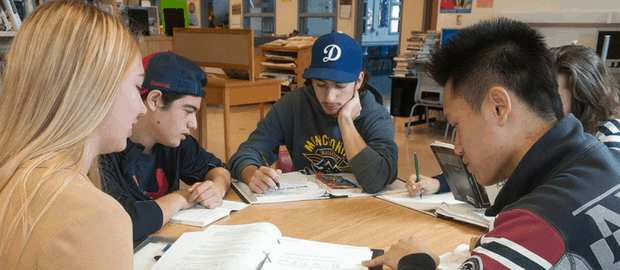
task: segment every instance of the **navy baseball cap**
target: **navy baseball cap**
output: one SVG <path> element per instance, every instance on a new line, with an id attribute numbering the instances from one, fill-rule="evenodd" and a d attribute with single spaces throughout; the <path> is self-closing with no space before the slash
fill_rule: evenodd
<path id="1" fill-rule="evenodd" d="M 186 58 L 177 55 L 172 52 L 159 52 L 150 55 L 143 58 L 143 64 L 145 71 L 145 78 L 142 85 L 143 90 L 140 94 L 146 93 L 149 90 L 158 89 L 158 90 L 174 92 L 190 95 L 199 96 L 204 99 L 206 96 L 202 86 L 202 81 L 206 79 L 206 73 L 196 64 L 192 61 Z"/>
<path id="2" fill-rule="evenodd" d="M 362 63 L 362 51 L 361 47 L 357 41 L 345 34 L 341 33 L 331 33 L 319 37 L 315 42 L 312 48 L 312 58 L 310 67 L 306 70 L 302 76 L 306 79 L 320 79 L 333 81 L 343 83 L 349 83 L 357 80 L 361 71 Z"/>

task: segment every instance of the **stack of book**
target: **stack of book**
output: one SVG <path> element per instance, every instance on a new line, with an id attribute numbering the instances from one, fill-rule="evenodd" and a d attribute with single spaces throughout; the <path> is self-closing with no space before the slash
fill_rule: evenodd
<path id="1" fill-rule="evenodd" d="M 398 56 L 399 57 L 394 57 L 395 66 L 393 70 L 394 73 L 393 76 L 400 77 L 414 76 L 418 74 L 414 68 L 416 58 L 414 57 Z"/>
<path id="2" fill-rule="evenodd" d="M 413 57 L 416 59 L 428 59 L 431 50 L 436 47 L 439 43 L 440 38 L 440 34 L 436 32 L 432 31 L 422 32 L 418 32 L 412 31 L 412 36 L 407 40 L 409 43 L 404 54 L 407 57 Z"/>
<path id="3" fill-rule="evenodd" d="M 427 60 L 432 49 L 436 47 L 439 43 L 440 34 L 434 31 L 420 32 L 412 31 L 412 36 L 407 39 L 408 43 L 404 54 L 394 58 L 395 63 L 394 76 L 399 77 L 415 76 L 417 73 L 415 67 L 416 64 L 420 64 Z"/>

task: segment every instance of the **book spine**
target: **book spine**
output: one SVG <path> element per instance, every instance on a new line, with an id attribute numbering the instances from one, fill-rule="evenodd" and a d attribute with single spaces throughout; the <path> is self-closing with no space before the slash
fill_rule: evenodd
<path id="1" fill-rule="evenodd" d="M 232 182 L 230 186 L 238 195 L 245 203 L 250 204 L 257 202 L 257 199 L 255 195 L 253 195 L 251 191 L 247 185 L 239 180 L 236 180 Z"/>
<path id="2" fill-rule="evenodd" d="M 4 25 L 4 29 L 2 29 L 0 30 L 9 31 L 11 29 L 11 25 L 7 18 L 5 13 L 4 10 L 0 4 L 0 17 Z"/>
<path id="3" fill-rule="evenodd" d="M 11 0 L 2 0 L 2 4 L 4 5 L 5 12 L 8 13 L 10 19 L 14 27 L 14 30 L 17 31 L 21 25 L 21 20 L 18 14 L 17 13 L 16 7 L 13 1 Z"/>
<path id="4" fill-rule="evenodd" d="M 207 225 L 202 222 L 196 221 L 183 220 L 171 219 L 170 222 L 186 225 L 200 227 L 204 227 Z"/>

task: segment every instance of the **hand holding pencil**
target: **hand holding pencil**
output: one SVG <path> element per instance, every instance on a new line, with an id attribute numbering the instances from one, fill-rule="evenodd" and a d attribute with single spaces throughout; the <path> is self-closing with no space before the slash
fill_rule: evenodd
<path id="1" fill-rule="evenodd" d="M 411 174 L 405 185 L 411 197 L 412 196 L 420 196 L 421 199 L 423 194 L 433 194 L 438 192 L 441 188 L 439 180 L 424 175 L 420 175 L 419 170 L 417 155 L 417 153 L 414 153 L 415 165 L 416 174 Z"/>
<path id="2" fill-rule="evenodd" d="M 241 180 L 245 182 L 253 193 L 261 194 L 266 191 L 279 188 L 279 183 L 281 179 L 282 173 L 281 169 L 274 169 L 270 167 L 266 159 L 262 153 L 260 153 L 261 159 L 263 165 L 254 165 L 246 166 L 243 170 L 241 174 Z"/>
<path id="3" fill-rule="evenodd" d="M 418 196 L 421 194 L 426 195 L 433 194 L 437 193 L 440 189 L 440 184 L 439 180 L 423 175 L 419 175 L 419 178 L 417 178 L 416 174 L 411 174 L 409 178 L 405 181 L 405 185 L 411 197 L 412 196 Z"/>

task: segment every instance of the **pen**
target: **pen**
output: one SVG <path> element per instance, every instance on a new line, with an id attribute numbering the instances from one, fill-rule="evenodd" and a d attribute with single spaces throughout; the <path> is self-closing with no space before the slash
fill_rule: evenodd
<path id="1" fill-rule="evenodd" d="M 419 172 L 418 161 L 417 157 L 417 153 L 415 151 L 414 153 L 415 166 L 416 174 L 416 183 L 420 181 Z M 420 193 L 419 195 L 421 199 L 422 197 L 422 190 L 420 187 Z"/>
<path id="2" fill-rule="evenodd" d="M 271 262 L 271 259 L 269 257 L 269 253 L 267 253 L 263 251 L 263 252 L 266 256 L 265 257 L 260 263 L 257 267 L 257 270 L 261 270 L 266 260 L 270 260 L 268 261 Z"/>
<path id="3" fill-rule="evenodd" d="M 266 167 L 269 167 L 269 163 L 268 163 L 266 158 L 263 153 L 259 151 L 259 153 L 263 162 Z M 277 182 L 275 183 L 278 189 L 280 189 L 280 184 Z"/>
<path id="4" fill-rule="evenodd" d="M 171 245 L 171 243 L 169 243 L 162 249 L 162 253 L 166 252 L 170 247 Z M 160 259 L 162 255 L 158 255 L 154 256 L 155 261 L 158 261 Z"/>

